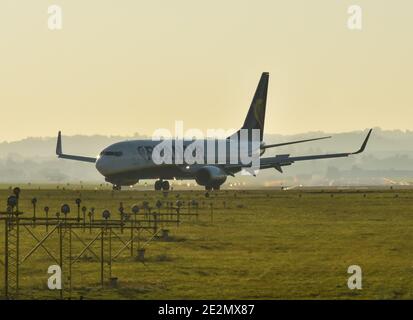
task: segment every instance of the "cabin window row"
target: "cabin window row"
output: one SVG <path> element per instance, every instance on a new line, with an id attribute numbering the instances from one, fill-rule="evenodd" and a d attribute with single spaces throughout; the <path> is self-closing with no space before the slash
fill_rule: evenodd
<path id="1" fill-rule="evenodd" d="M 151 160 L 154 147 L 150 146 L 141 146 L 139 147 L 138 148 L 138 152 L 140 156 L 144 159 L 149 160 Z M 172 150 L 172 159 L 176 158 L 175 157 L 175 148 L 173 145 Z M 195 148 L 192 152 L 192 156 L 195 157 L 196 157 L 196 150 Z M 160 156 L 164 157 L 164 150 L 163 148 L 160 152 Z M 183 149 L 184 153 L 185 151 L 187 146 L 184 146 Z"/>
<path id="2" fill-rule="evenodd" d="M 103 156 L 112 156 L 121 157 L 123 154 L 123 152 L 119 151 L 102 151 L 100 155 Z"/>

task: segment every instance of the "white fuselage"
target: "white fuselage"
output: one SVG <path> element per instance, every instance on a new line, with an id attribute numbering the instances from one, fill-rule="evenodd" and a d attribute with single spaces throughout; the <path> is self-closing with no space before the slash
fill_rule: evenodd
<path id="1" fill-rule="evenodd" d="M 196 140 L 196 146 L 194 141 L 182 140 L 164 140 L 162 142 L 171 145 L 173 149 L 168 149 L 172 156 L 172 161 L 160 163 L 153 159 L 154 149 L 161 141 L 143 140 L 139 140 L 125 141 L 113 144 L 104 149 L 98 157 L 96 163 L 96 168 L 105 177 L 107 181 L 119 185 L 132 185 L 143 179 L 193 179 L 198 169 L 207 165 L 221 165 L 237 163 L 245 159 L 244 153 L 248 155 L 259 153 L 259 147 L 248 144 L 232 144 L 228 138 L 224 140 Z M 185 152 L 189 153 L 193 158 L 185 157 Z M 247 149 L 246 153 L 241 152 Z M 180 153 L 184 157 L 179 157 Z"/>

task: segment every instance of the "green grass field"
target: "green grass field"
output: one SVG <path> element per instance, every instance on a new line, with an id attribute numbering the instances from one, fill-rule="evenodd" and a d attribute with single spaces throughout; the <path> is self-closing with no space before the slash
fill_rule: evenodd
<path id="1" fill-rule="evenodd" d="M 97 216 L 107 207 L 115 217 L 120 201 L 129 212 L 132 205 L 147 200 L 152 204 L 158 199 L 176 202 L 178 193 L 181 200 L 197 199 L 200 203 L 199 220 L 185 218 L 180 226 L 168 225 L 173 241 L 153 241 L 146 247 L 146 263 L 138 262 L 126 252 L 113 264 L 112 275 L 119 278 L 118 288 L 100 288 L 99 264 L 88 251 L 73 267 L 71 298 L 77 299 L 81 296 L 86 299 L 343 299 L 413 299 L 413 190 L 324 190 L 318 189 L 281 191 L 277 190 L 245 191 L 222 191 L 213 193 L 210 198 L 205 198 L 204 192 L 173 191 L 165 199 L 160 193 L 131 191 L 113 192 L 106 190 L 38 190 L 34 189 L 21 191 L 20 209 L 30 216 L 32 211 L 30 199 L 35 196 L 38 200 L 38 215 L 43 214 L 43 206 L 49 206 L 52 217 L 64 202 L 72 206 L 71 217 L 76 216 L 75 198 L 81 197 L 86 207 L 95 207 Z M 59 298 L 58 292 L 47 289 L 47 268 L 54 263 L 41 248 L 21 265 L 19 299 Z M 348 275 L 347 268 L 351 265 L 360 265 L 363 272 L 363 290 L 349 290 L 347 286 Z M 21 228 L 21 258 L 36 244 L 28 232 Z M 0 260 L 4 262 L 4 222 L 0 227 Z M 0 190 L 0 208 L 5 208 L 9 190 Z M 3 293 L 4 265 L 0 262 L 0 289 Z M 78 234 L 88 243 L 93 234 L 77 230 Z M 40 238 L 44 235 L 44 228 L 38 226 L 31 231 Z M 46 242 L 55 254 L 57 240 L 52 238 Z M 212 224 L 209 206 L 211 201 L 215 209 Z M 80 243 L 76 242 L 73 252 L 81 251 Z M 113 242 L 115 250 L 120 243 Z"/>

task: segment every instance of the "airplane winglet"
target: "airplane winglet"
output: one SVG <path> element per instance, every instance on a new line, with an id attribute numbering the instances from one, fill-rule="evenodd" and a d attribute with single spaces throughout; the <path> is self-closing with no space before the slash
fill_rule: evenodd
<path id="1" fill-rule="evenodd" d="M 60 156 L 62 153 L 62 148 L 61 135 L 61 131 L 59 131 L 58 134 L 56 149 L 56 155 Z"/>
<path id="2" fill-rule="evenodd" d="M 61 131 L 59 131 L 58 134 L 56 148 L 56 155 L 60 158 L 73 160 L 87 162 L 95 163 L 97 159 L 92 157 L 88 157 L 80 156 L 73 155 L 63 154 L 62 149 L 62 144 Z"/>
<path id="3" fill-rule="evenodd" d="M 362 153 L 365 149 L 369 139 L 372 131 L 374 129 L 370 129 L 361 147 L 361 148 L 357 151 L 350 154 L 358 154 Z"/>

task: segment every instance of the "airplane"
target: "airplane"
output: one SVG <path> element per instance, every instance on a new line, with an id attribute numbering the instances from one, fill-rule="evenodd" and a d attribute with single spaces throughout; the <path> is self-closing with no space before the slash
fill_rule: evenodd
<path id="1" fill-rule="evenodd" d="M 251 163 L 246 165 L 241 161 L 228 163 L 228 161 L 211 163 L 207 161 L 189 162 L 184 159 L 182 163 L 156 163 L 152 157 L 153 151 L 162 140 L 135 140 L 118 142 L 105 148 L 98 157 L 93 157 L 65 154 L 62 150 L 62 141 L 61 134 L 59 130 L 56 148 L 56 154 L 59 158 L 91 163 L 95 164 L 96 169 L 104 176 L 106 181 L 113 185 L 113 190 L 120 190 L 122 186 L 131 186 L 144 179 L 156 179 L 154 187 L 157 191 L 170 189 L 169 180 L 181 180 L 194 179 L 198 185 L 204 186 L 206 190 L 219 190 L 229 175 L 233 177 L 238 173 L 251 167 Z M 248 145 L 252 143 L 252 131 L 258 131 L 260 140 L 258 148 L 259 156 L 259 170 L 272 168 L 282 173 L 282 167 L 291 165 L 296 162 L 310 160 L 346 157 L 363 153 L 373 129 L 369 130 L 367 135 L 359 150 L 352 152 L 298 156 L 291 156 L 287 154 L 282 154 L 269 157 L 261 157 L 268 149 L 283 146 L 331 138 L 331 136 L 266 145 L 263 141 L 264 126 L 269 78 L 269 72 L 264 72 L 262 74 L 243 125 L 240 130 L 225 139 L 213 141 L 215 144 L 222 143 L 229 146 L 232 138 L 239 137 L 242 130 L 247 131 Z M 175 139 L 169 139 L 173 149 L 181 144 L 185 150 L 193 141 L 179 141 Z M 219 149 L 215 147 L 216 153 L 214 159 L 218 156 Z M 208 141 L 204 139 L 201 144 L 207 145 Z M 250 149 L 249 154 L 258 151 Z M 225 154 L 225 160 L 229 155 Z"/>

